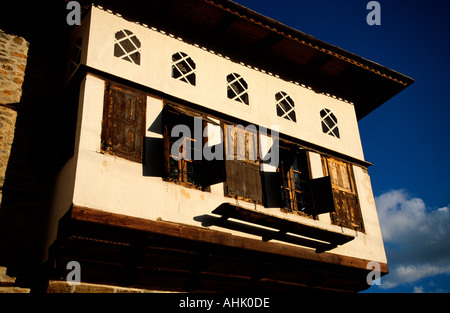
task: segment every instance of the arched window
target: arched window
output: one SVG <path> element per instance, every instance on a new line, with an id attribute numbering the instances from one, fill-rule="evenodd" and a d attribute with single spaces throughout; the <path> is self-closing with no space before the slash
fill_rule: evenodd
<path id="1" fill-rule="evenodd" d="M 185 53 L 181 52 L 178 52 L 172 55 L 172 77 L 179 80 L 195 86 L 196 84 L 196 76 L 195 72 L 196 66 L 194 61 Z"/>
<path id="2" fill-rule="evenodd" d="M 114 56 L 130 62 L 135 64 L 140 65 L 140 58 L 141 44 L 139 40 L 131 31 L 124 29 L 116 32 L 115 37 L 114 52 Z"/>
<path id="3" fill-rule="evenodd" d="M 282 91 L 278 92 L 275 96 L 276 102 L 277 115 L 284 118 L 294 122 L 296 122 L 295 106 L 294 102 L 290 96 L 286 93 Z"/>
<path id="4" fill-rule="evenodd" d="M 325 108 L 325 109 L 321 110 L 320 112 L 322 127 L 323 132 L 327 134 L 335 137 L 340 138 L 339 130 L 338 125 L 338 121 L 336 117 L 330 110 Z"/>
<path id="5" fill-rule="evenodd" d="M 247 83 L 245 81 L 240 75 L 235 73 L 232 73 L 227 76 L 227 95 L 229 99 L 235 100 L 243 103 L 249 105 L 248 87 Z"/>

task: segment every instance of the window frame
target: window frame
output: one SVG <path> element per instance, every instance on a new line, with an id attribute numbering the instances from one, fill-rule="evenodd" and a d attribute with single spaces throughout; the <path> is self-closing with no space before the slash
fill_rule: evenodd
<path id="1" fill-rule="evenodd" d="M 134 33 L 127 29 L 121 29 L 115 33 L 114 38 L 114 57 L 124 60 L 136 65 L 140 66 L 141 56 L 141 51 L 142 45 L 138 37 Z M 127 51 L 127 47 L 123 44 L 130 44 L 135 49 Z M 121 32 L 125 36 L 118 38 Z"/>
<path id="2" fill-rule="evenodd" d="M 227 75 L 226 79 L 227 85 L 226 83 L 227 89 L 227 98 L 244 104 L 249 105 L 249 89 L 248 84 L 244 78 L 239 74 L 234 72 Z M 238 91 L 240 86 L 243 90 L 242 92 Z M 234 95 L 232 94 L 230 93 L 234 93 Z"/>
<path id="3" fill-rule="evenodd" d="M 143 158 L 144 140 L 146 129 L 146 94 L 135 89 L 110 81 L 105 81 L 104 100 L 101 139 L 101 152 L 130 160 L 136 162 L 142 162 Z M 120 147 L 120 143 L 116 143 L 113 141 L 117 140 L 117 134 L 124 137 L 124 141 L 126 141 L 126 135 L 123 133 L 117 132 L 117 125 L 121 123 L 127 124 L 126 118 L 120 118 L 116 116 L 114 108 L 117 104 L 114 100 L 112 92 L 115 91 L 130 95 L 135 97 L 137 102 L 131 111 L 134 111 L 136 130 L 137 131 L 134 135 L 134 139 L 135 147 L 134 151 L 127 151 Z M 124 124 L 121 128 L 126 127 Z"/>
<path id="4" fill-rule="evenodd" d="M 175 181 L 181 184 L 198 189 L 206 189 L 201 182 L 201 168 L 196 172 L 189 171 L 189 164 L 193 167 L 197 167 L 201 166 L 201 160 L 194 160 L 193 158 L 187 159 L 185 151 L 180 151 L 182 157 L 177 160 L 174 155 L 169 152 L 169 175 L 166 179 L 170 181 Z M 195 145 L 195 139 L 191 137 L 186 137 L 182 139 L 183 141 L 182 145 L 180 145 L 180 149 L 187 147 L 187 142 L 190 141 L 191 152 L 191 156 L 193 156 L 193 152 Z M 172 144 L 174 143 L 172 139 L 173 137 L 168 134 L 169 130 L 167 129 L 167 138 L 169 138 L 169 151 L 171 151 Z M 176 172 L 172 170 L 176 167 Z M 173 173 L 176 173 L 176 177 L 174 177 Z"/>
<path id="5" fill-rule="evenodd" d="M 165 174 L 163 178 L 166 181 L 174 182 L 183 186 L 200 190 L 209 191 L 209 187 L 204 185 L 202 181 L 202 168 L 196 173 L 188 171 L 189 164 L 194 167 L 201 167 L 201 166 L 202 160 L 195 160 L 193 152 L 196 146 L 195 144 L 195 134 L 193 130 L 194 126 L 194 116 L 190 115 L 186 115 L 187 111 L 181 112 L 169 112 L 169 107 L 173 104 L 168 102 L 164 104 L 163 115 L 163 130 Z M 190 131 L 190 137 L 172 137 L 171 134 L 172 129 L 177 125 L 176 122 L 179 122 L 188 127 Z M 182 139 L 182 144 L 180 144 L 181 154 L 177 156 L 172 155 L 172 145 Z M 186 152 L 183 148 L 187 147 L 188 140 L 191 151 L 189 160 L 186 157 Z M 201 147 L 203 148 L 204 142 L 204 138 L 202 135 L 201 140 Z M 202 119 L 202 130 L 205 126 L 205 123 Z M 189 173 L 194 173 L 194 176 L 190 176 Z M 172 174 L 176 172 L 176 175 Z"/>
<path id="6" fill-rule="evenodd" d="M 333 137 L 340 139 L 339 125 L 338 120 L 336 116 L 330 109 L 326 108 L 325 108 L 320 111 L 321 122 L 322 128 L 322 132 Z M 329 125 L 332 121 L 333 125 L 331 126 Z"/>
<path id="7" fill-rule="evenodd" d="M 311 195 L 311 189 L 310 185 L 311 177 L 311 173 L 307 151 L 294 146 L 290 147 L 282 146 L 280 148 L 280 162 L 278 170 L 281 179 L 281 211 L 288 213 L 293 213 L 310 218 L 315 218 L 313 214 L 307 213 L 312 211 L 313 203 Z M 298 203 L 304 203 L 304 208 L 302 209 L 298 207 Z M 300 184 L 296 184 L 296 174 L 298 175 Z M 299 197 L 303 197 L 300 201 Z M 293 158 L 293 161 L 288 160 Z M 295 169 L 295 164 L 297 165 Z"/>
<path id="8" fill-rule="evenodd" d="M 224 180 L 225 175 L 224 162 L 225 155 L 221 156 L 222 160 L 206 160 L 203 149 L 209 138 L 203 136 L 205 129 L 208 124 L 219 125 L 216 121 L 212 119 L 204 113 L 184 105 L 165 100 L 162 112 L 163 144 L 164 148 L 163 155 L 164 173 L 163 180 L 172 182 L 190 188 L 211 192 L 210 185 L 225 181 Z M 175 140 L 179 141 L 180 137 L 175 137 L 176 139 L 172 140 L 171 133 L 173 127 L 180 124 L 185 125 L 189 128 L 191 137 L 187 137 L 183 139 L 183 143 L 179 147 L 185 147 L 184 143 L 187 139 L 191 141 L 191 160 L 184 159 L 176 160 L 171 154 L 171 147 Z M 202 160 L 195 160 L 195 156 L 193 151 L 195 148 L 194 141 L 195 139 L 194 118 L 201 118 L 202 122 L 201 142 L 200 145 L 202 149 Z M 187 168 L 190 164 L 195 164 L 192 166 L 199 166 L 196 182 L 190 182 L 189 180 Z M 170 161 L 171 157 L 176 163 L 178 170 L 178 178 L 171 174 L 171 165 Z M 183 174 L 182 170 L 186 170 Z"/>
<path id="9" fill-rule="evenodd" d="M 194 60 L 187 54 L 181 51 L 178 51 L 172 55 L 172 67 L 171 65 L 172 73 L 172 78 L 186 83 L 193 86 L 196 86 L 196 64 Z M 182 63 L 187 64 L 190 70 L 185 74 L 181 68 Z M 174 58 L 179 57 L 177 56 L 182 56 L 175 60 Z"/>
<path id="10" fill-rule="evenodd" d="M 295 122 L 296 124 L 297 121 L 295 107 L 295 103 L 293 99 L 285 92 L 284 91 L 280 91 L 275 94 L 276 106 L 277 116 L 289 120 L 287 121 Z M 289 106 L 289 110 L 286 111 L 284 108 L 281 104 L 282 102 L 286 102 Z M 280 99 L 277 99 L 279 95 Z M 280 113 L 281 110 L 281 115 Z"/>

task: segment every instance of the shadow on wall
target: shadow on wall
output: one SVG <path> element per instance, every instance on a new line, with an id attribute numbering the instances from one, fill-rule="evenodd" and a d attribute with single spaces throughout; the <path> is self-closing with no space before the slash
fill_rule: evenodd
<path id="1" fill-rule="evenodd" d="M 334 245 L 327 243 L 321 242 L 303 237 L 296 236 L 292 234 L 288 234 L 280 230 L 272 230 L 256 225 L 251 225 L 236 221 L 233 221 L 219 217 L 207 214 L 196 216 L 193 219 L 198 222 L 201 222 L 204 227 L 216 226 L 252 235 L 261 236 L 261 240 L 265 242 L 276 240 L 282 241 L 305 247 L 315 248 L 318 253 L 329 250 L 335 247 Z"/>
<path id="2" fill-rule="evenodd" d="M 9 275 L 17 277 L 16 285 L 31 288 L 36 281 L 42 261 L 43 251 L 45 243 L 49 213 L 51 205 L 56 174 L 69 157 L 73 142 L 71 135 L 74 120 L 73 107 L 67 99 L 63 100 L 61 91 L 66 65 L 64 34 L 67 30 L 60 25 L 59 14 L 45 12 L 48 8 L 41 4 L 32 4 L 18 1 L 13 4 L 5 4 L 8 9 L 3 12 L 13 12 L 10 16 L 0 19 L 3 28 L 8 32 L 25 38 L 30 43 L 24 81 L 22 87 L 22 97 L 19 103 L 8 104 L 17 110 L 17 116 L 14 136 L 2 191 L 2 199 L 0 209 L 0 266 L 7 266 Z M 30 30 L 30 25 L 36 25 L 35 29 Z"/>
<path id="3" fill-rule="evenodd" d="M 146 137 L 144 138 L 143 159 L 143 176 L 158 177 L 164 177 L 164 142 L 163 138 Z M 151 132 L 163 136 L 162 125 L 162 110 L 148 129 Z M 154 153 L 159 152 L 161 153 Z"/>

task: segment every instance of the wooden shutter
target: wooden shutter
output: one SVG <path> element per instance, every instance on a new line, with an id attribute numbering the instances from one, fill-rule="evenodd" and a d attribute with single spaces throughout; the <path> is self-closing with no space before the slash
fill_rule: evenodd
<path id="1" fill-rule="evenodd" d="M 361 212 L 358 201 L 357 196 L 353 194 L 339 190 L 334 190 L 333 194 L 335 205 L 337 209 L 331 216 L 333 223 L 346 227 L 359 230 L 364 231 L 364 226 L 362 218 Z"/>
<path id="2" fill-rule="evenodd" d="M 244 127 L 237 125 L 228 125 L 224 124 L 225 150 L 226 159 L 225 164 L 226 178 L 225 191 L 226 195 L 236 198 L 263 204 L 262 179 L 260 169 L 260 162 L 258 158 L 258 133 L 255 127 Z"/>
<path id="3" fill-rule="evenodd" d="M 322 156 L 322 163 L 325 175 L 329 175 L 333 191 L 333 195 L 335 210 L 336 211 L 331 213 L 331 219 L 333 224 L 359 230 L 364 232 L 364 225 L 361 210 L 358 199 L 354 177 L 351 165 L 345 162 Z"/>
<path id="4" fill-rule="evenodd" d="M 134 161 L 142 162 L 143 142 L 145 134 L 145 99 L 144 95 L 135 91 L 107 82 L 105 91 L 104 112 L 103 118 L 102 139 L 102 150 L 108 153 Z"/>
<path id="5" fill-rule="evenodd" d="M 252 201 L 262 204 L 262 186 L 261 181 L 260 166 L 258 163 L 254 163 L 236 160 L 226 161 L 226 194 L 229 196 L 240 198 L 245 200 Z"/>

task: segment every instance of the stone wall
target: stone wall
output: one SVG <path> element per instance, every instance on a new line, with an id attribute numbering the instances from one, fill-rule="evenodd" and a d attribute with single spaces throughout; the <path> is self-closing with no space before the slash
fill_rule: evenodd
<path id="1" fill-rule="evenodd" d="M 61 152 L 66 146 L 73 147 L 73 143 L 62 129 L 68 126 L 67 119 L 74 120 L 72 112 L 68 110 L 67 99 L 64 95 L 65 80 L 68 61 L 67 33 L 71 28 L 66 22 L 67 10 L 65 1 L 54 3 L 38 1 L 18 0 L 3 2 L 1 7 L 0 30 L 0 214 L 0 266 L 7 267 L 9 276 L 16 277 L 15 287 L 25 287 L 33 289 L 40 284 L 40 277 L 46 253 L 45 248 L 48 221 L 56 175 L 69 156 L 61 157 Z"/>
<path id="2" fill-rule="evenodd" d="M 29 43 L 24 38 L 13 35 L 9 35 L 0 30 L 0 204 L 2 197 L 2 188 L 4 183 L 6 171 L 11 151 L 11 147 L 13 142 L 17 115 L 16 108 L 21 99 L 22 93 L 22 85 L 24 81 Z"/>
<path id="3" fill-rule="evenodd" d="M 0 105 L 0 204 L 2 199 L 2 188 L 4 183 L 6 171 L 11 151 L 11 147 L 13 142 L 14 136 L 15 125 L 16 121 L 17 113 L 14 109 Z"/>
<path id="4" fill-rule="evenodd" d="M 25 88 L 28 78 L 24 73 L 29 70 L 29 42 L 23 38 L 0 30 L 0 266 L 5 266 L 0 268 L 0 275 L 2 279 L 6 279 L 6 267 L 16 278 L 22 273 L 14 269 L 15 265 L 32 263 L 30 256 L 24 251 L 32 251 L 36 244 L 36 232 L 33 232 L 33 223 L 42 223 L 35 216 L 42 213 L 34 212 L 37 207 L 36 202 L 37 197 L 28 195 L 29 191 L 38 194 L 42 191 L 35 188 L 34 179 L 32 175 L 27 157 L 32 157 L 29 143 L 35 141 L 36 125 L 33 121 L 36 114 L 28 113 L 29 105 L 24 104 Z M 18 286 L 10 286 L 8 282 L 1 281 L 0 286 L 0 292 L 14 292 L 15 289 L 20 290 Z"/>
<path id="5" fill-rule="evenodd" d="M 15 285 L 15 281 L 16 279 L 7 275 L 7 269 L 4 267 L 0 267 L 0 293 L 29 293 L 31 289 L 27 288 L 23 288 L 17 287 Z"/>
<path id="6" fill-rule="evenodd" d="M 0 30 L 0 104 L 10 104 L 19 103 L 22 95 L 22 84 L 24 80 L 29 43 L 24 38 L 7 34 Z"/>

